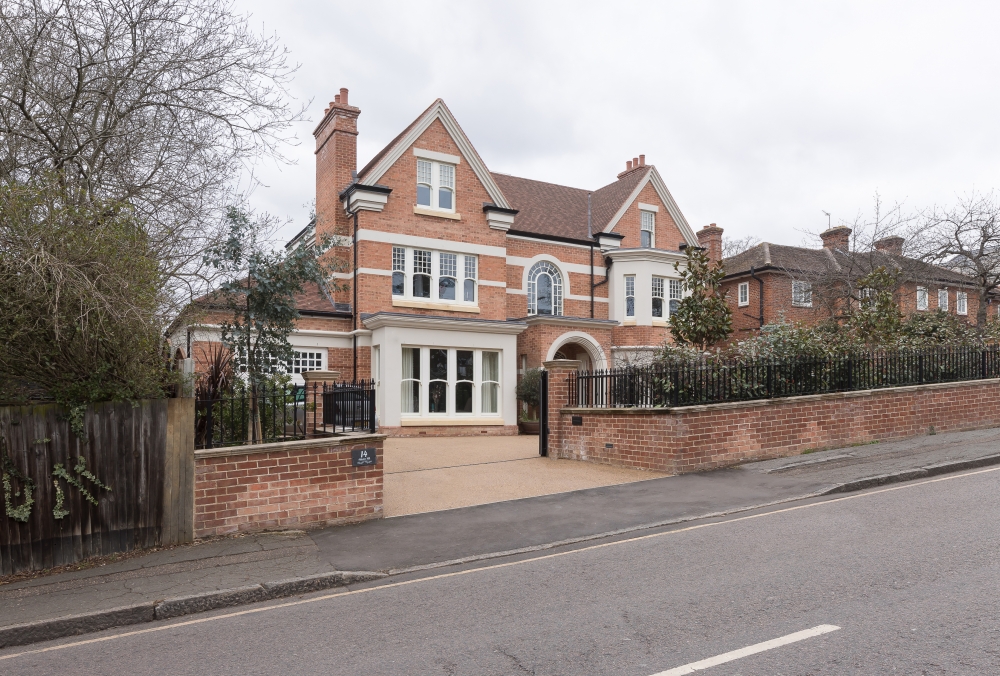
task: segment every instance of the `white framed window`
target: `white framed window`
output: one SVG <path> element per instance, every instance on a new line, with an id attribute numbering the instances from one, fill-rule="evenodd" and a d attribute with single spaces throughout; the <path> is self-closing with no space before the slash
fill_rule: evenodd
<path id="1" fill-rule="evenodd" d="M 644 248 L 651 248 L 655 247 L 655 216 L 654 212 L 648 211 L 640 211 L 641 219 L 640 246 Z"/>
<path id="2" fill-rule="evenodd" d="M 967 292 L 956 292 L 956 310 L 957 314 L 962 315 L 968 315 Z"/>
<path id="3" fill-rule="evenodd" d="M 392 247 L 392 296 L 405 296 L 406 286 L 405 280 L 406 274 L 406 250 L 401 247 Z"/>
<path id="4" fill-rule="evenodd" d="M 671 279 L 669 282 L 669 299 L 668 308 L 671 315 L 676 312 L 683 297 L 683 286 L 681 280 Z"/>
<path id="5" fill-rule="evenodd" d="M 664 278 L 654 276 L 652 279 L 651 292 L 652 290 L 652 317 L 657 318 L 664 318 L 664 295 L 665 289 Z"/>
<path id="6" fill-rule="evenodd" d="M 402 352 L 401 393 L 401 412 L 405 414 L 418 414 L 422 413 L 421 400 L 422 379 L 421 374 L 421 350 L 417 348 L 403 347 Z"/>
<path id="7" fill-rule="evenodd" d="M 938 289 L 938 308 L 943 311 L 947 311 L 949 307 L 949 293 L 947 289 Z"/>
<path id="8" fill-rule="evenodd" d="M 477 281 L 477 258 L 474 256 L 464 256 L 464 277 L 463 302 L 476 303 Z"/>
<path id="9" fill-rule="evenodd" d="M 749 305 L 749 282 L 743 282 L 738 285 L 738 306 L 743 307 Z"/>
<path id="10" fill-rule="evenodd" d="M 792 281 L 792 305 L 799 307 L 812 307 L 812 297 L 811 284 L 803 281 Z"/>
<path id="11" fill-rule="evenodd" d="M 481 355 L 481 414 L 497 414 L 499 410 L 499 386 L 500 382 L 499 359 L 499 353 L 484 351 Z"/>
<path id="12" fill-rule="evenodd" d="M 454 165 L 424 159 L 417 159 L 417 205 L 428 208 L 451 212 L 455 212 L 455 169 Z"/>
<path id="13" fill-rule="evenodd" d="M 292 359 L 290 365 L 289 372 L 295 374 L 300 374 L 309 371 L 320 371 L 324 370 L 324 352 L 320 351 L 306 351 L 294 350 Z"/>
<path id="14" fill-rule="evenodd" d="M 427 250 L 421 250 L 417 249 L 412 251 L 412 259 L 413 263 L 412 272 L 412 297 L 417 298 L 430 298 L 431 294 L 432 280 L 432 252 Z"/>
<path id="15" fill-rule="evenodd" d="M 439 253 L 438 296 L 439 300 L 447 300 L 452 301 L 456 300 L 457 274 L 457 255 L 449 253 Z"/>
<path id="16" fill-rule="evenodd" d="M 473 305 L 477 304 L 477 256 L 469 254 L 459 254 L 394 246 L 392 250 L 392 296 L 397 299 L 422 300 L 451 304 L 455 303 Z M 463 286 L 459 286 L 459 271 L 463 272 Z"/>
<path id="17" fill-rule="evenodd" d="M 918 286 L 916 289 L 916 309 L 922 311 L 928 310 L 929 302 L 929 295 L 926 287 Z"/>
<path id="18" fill-rule="evenodd" d="M 559 316 L 563 315 L 562 290 L 562 279 L 559 271 L 553 263 L 546 261 L 539 261 L 529 270 L 527 294 L 529 315 L 550 315 Z"/>
<path id="19" fill-rule="evenodd" d="M 635 317 L 635 276 L 629 275 L 624 277 L 625 287 L 625 317 Z"/>
<path id="20" fill-rule="evenodd" d="M 421 416 L 446 417 L 479 416 L 496 416 L 500 414 L 501 363 L 499 351 L 465 348 L 421 347 L 404 346 L 402 350 L 402 389 L 401 412 L 405 417 Z"/>

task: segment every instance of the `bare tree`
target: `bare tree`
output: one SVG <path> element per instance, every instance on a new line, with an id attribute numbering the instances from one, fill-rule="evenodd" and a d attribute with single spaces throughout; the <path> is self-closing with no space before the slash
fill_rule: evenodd
<path id="1" fill-rule="evenodd" d="M 973 191 L 952 207 L 936 207 L 925 213 L 911 235 L 916 253 L 929 262 L 948 267 L 969 277 L 976 284 L 978 299 L 976 322 L 979 327 L 984 327 L 987 320 L 987 307 L 990 294 L 1000 287 L 1000 201 L 994 193 L 978 193 Z"/>
<path id="2" fill-rule="evenodd" d="M 182 303 L 207 283 L 203 252 L 218 241 L 224 229 L 225 208 L 238 200 L 234 179 L 263 157 L 283 159 L 281 150 L 302 110 L 290 108 L 286 88 L 293 70 L 287 63 L 287 53 L 275 37 L 256 34 L 228 0 L 3 0 L 0 9 L 0 182 L 25 184 L 42 176 L 52 176 L 84 199 L 128 204 L 145 228 L 149 247 L 158 261 L 167 296 Z"/>
<path id="3" fill-rule="evenodd" d="M 723 258 L 729 258 L 740 254 L 752 248 L 760 243 L 760 239 L 751 235 L 739 238 L 723 237 L 722 246 L 722 254 Z"/>

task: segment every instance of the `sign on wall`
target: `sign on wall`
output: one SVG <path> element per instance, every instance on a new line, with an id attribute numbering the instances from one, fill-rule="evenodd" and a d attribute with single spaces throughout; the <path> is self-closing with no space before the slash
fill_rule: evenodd
<path id="1" fill-rule="evenodd" d="M 376 448 L 372 447 L 366 448 L 352 449 L 352 466 L 356 467 L 376 465 L 377 461 L 377 457 Z"/>

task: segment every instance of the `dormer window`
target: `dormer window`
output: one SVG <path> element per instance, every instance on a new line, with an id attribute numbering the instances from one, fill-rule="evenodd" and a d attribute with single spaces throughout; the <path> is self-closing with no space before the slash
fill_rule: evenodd
<path id="1" fill-rule="evenodd" d="M 654 212 L 644 210 L 640 212 L 641 216 L 641 238 L 640 245 L 644 248 L 653 248 L 655 245 L 655 216 Z"/>
<path id="2" fill-rule="evenodd" d="M 455 165 L 424 159 L 417 159 L 417 206 L 452 212 L 455 208 L 454 192 L 455 188 Z"/>

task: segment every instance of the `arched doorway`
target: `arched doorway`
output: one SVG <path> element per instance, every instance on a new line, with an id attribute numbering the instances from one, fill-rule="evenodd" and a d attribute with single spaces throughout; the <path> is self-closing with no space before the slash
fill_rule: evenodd
<path id="1" fill-rule="evenodd" d="M 607 360 L 598 342 L 588 335 L 581 332 L 570 332 L 556 339 L 551 345 L 547 359 L 568 359 L 581 361 L 580 370 L 586 371 L 607 368 Z"/>

